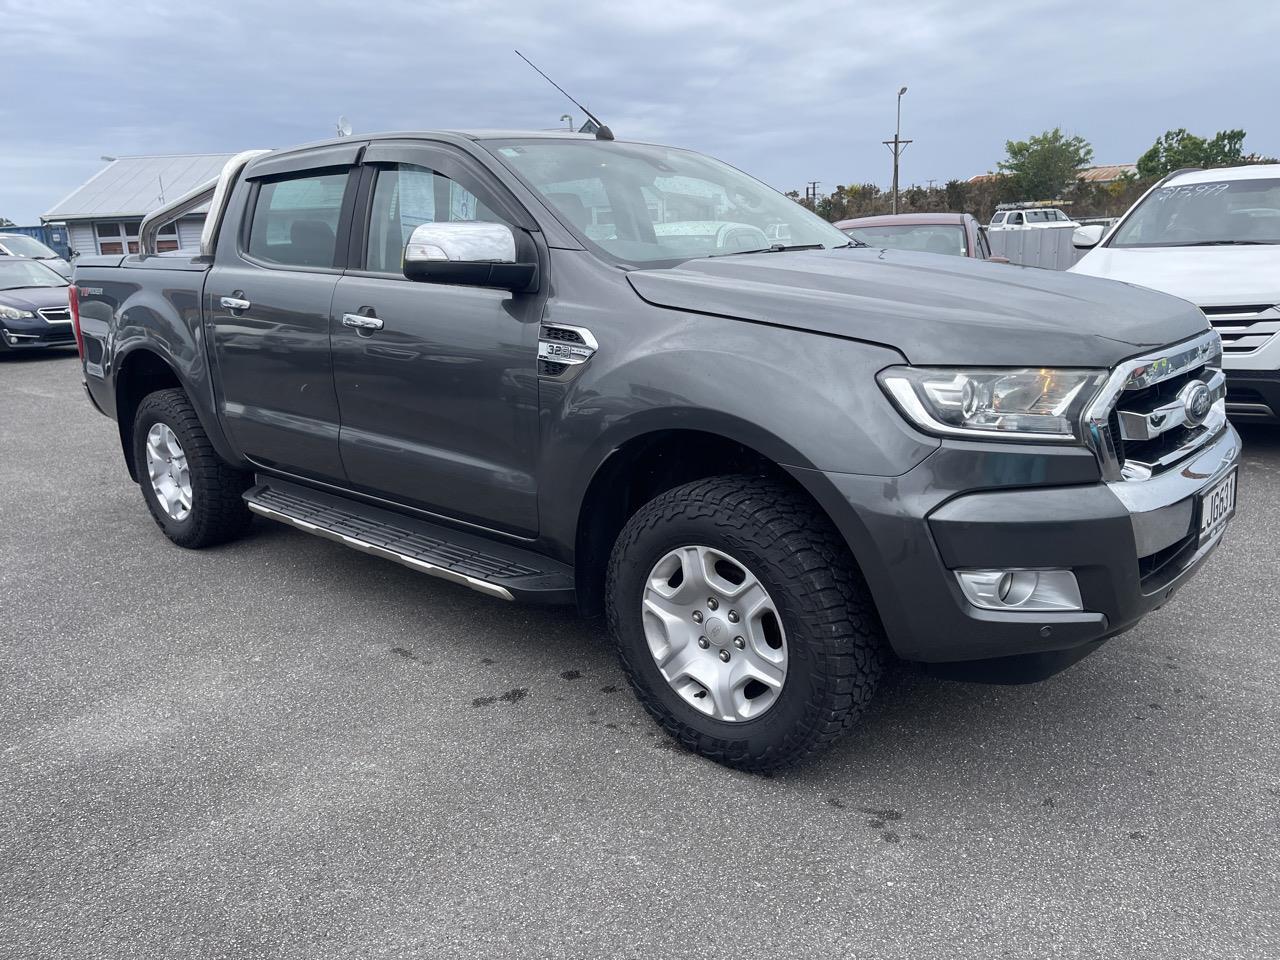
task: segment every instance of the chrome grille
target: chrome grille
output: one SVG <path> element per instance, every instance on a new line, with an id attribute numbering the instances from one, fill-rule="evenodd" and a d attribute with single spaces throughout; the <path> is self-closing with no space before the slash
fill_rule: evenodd
<path id="1" fill-rule="evenodd" d="M 1250 354 L 1264 346 L 1280 332 L 1280 305 L 1261 304 L 1257 305 L 1204 306 L 1200 307 L 1213 327 L 1222 337 L 1224 354 L 1232 356 Z"/>
<path id="2" fill-rule="evenodd" d="M 1221 371 L 1222 348 L 1217 332 L 1208 332 L 1193 339 L 1119 365 L 1086 415 L 1089 439 L 1101 463 L 1107 480 L 1145 480 L 1170 468 L 1218 436 L 1225 427 L 1225 378 Z M 1191 401 L 1194 392 L 1207 401 L 1207 410 L 1201 419 Z"/>
<path id="3" fill-rule="evenodd" d="M 42 319 L 49 323 L 69 323 L 71 318 L 69 307 L 60 307 L 58 308 L 49 308 L 39 309 L 37 312 Z"/>

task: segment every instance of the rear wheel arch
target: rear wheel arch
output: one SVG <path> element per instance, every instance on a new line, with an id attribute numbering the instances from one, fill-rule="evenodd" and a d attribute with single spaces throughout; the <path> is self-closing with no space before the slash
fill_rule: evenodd
<path id="1" fill-rule="evenodd" d="M 115 409 L 122 449 L 131 477 L 136 482 L 140 481 L 135 468 L 133 449 L 133 430 L 135 417 L 140 404 L 149 394 L 166 389 L 185 389 L 176 371 L 155 351 L 144 348 L 134 350 L 124 357 L 115 376 Z"/>

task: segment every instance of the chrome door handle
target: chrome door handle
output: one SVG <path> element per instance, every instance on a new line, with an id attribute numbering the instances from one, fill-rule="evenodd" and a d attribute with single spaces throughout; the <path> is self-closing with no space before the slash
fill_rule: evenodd
<path id="1" fill-rule="evenodd" d="M 248 310 L 252 305 L 250 301 L 243 299 L 232 297 L 224 296 L 220 298 L 220 303 L 223 308 L 231 310 L 240 310 L 238 311 Z"/>
<path id="2" fill-rule="evenodd" d="M 361 330 L 379 330 L 383 329 L 383 323 L 382 319 L 358 314 L 344 313 L 342 319 L 343 325 Z"/>

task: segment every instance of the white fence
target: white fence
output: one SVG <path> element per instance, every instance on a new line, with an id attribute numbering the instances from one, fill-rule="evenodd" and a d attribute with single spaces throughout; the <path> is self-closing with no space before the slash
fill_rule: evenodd
<path id="1" fill-rule="evenodd" d="M 1066 270 L 1081 258 L 1085 251 L 1076 249 L 1072 243 L 1073 227 L 1049 227 L 1043 228 L 988 231 L 987 235 L 993 254 L 1006 257 L 1013 263 L 1057 270 Z"/>

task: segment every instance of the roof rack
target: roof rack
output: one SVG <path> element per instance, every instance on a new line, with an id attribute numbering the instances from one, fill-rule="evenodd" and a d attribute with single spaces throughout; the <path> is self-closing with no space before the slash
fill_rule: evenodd
<path id="1" fill-rule="evenodd" d="M 1073 201 L 1065 200 L 1044 200 L 1040 201 L 1033 201 L 1002 203 L 998 204 L 996 210 L 1009 210 L 1043 208 L 1053 208 L 1072 205 Z"/>
<path id="2" fill-rule="evenodd" d="M 206 215 L 200 242 L 200 256 L 213 255 L 213 243 L 237 176 L 249 161 L 271 151 L 259 149 L 243 151 L 230 158 L 224 165 L 218 177 L 197 186 L 181 196 L 161 206 L 144 217 L 139 228 L 140 250 L 143 257 L 156 255 L 156 240 L 160 228 L 208 202 L 210 207 Z"/>

